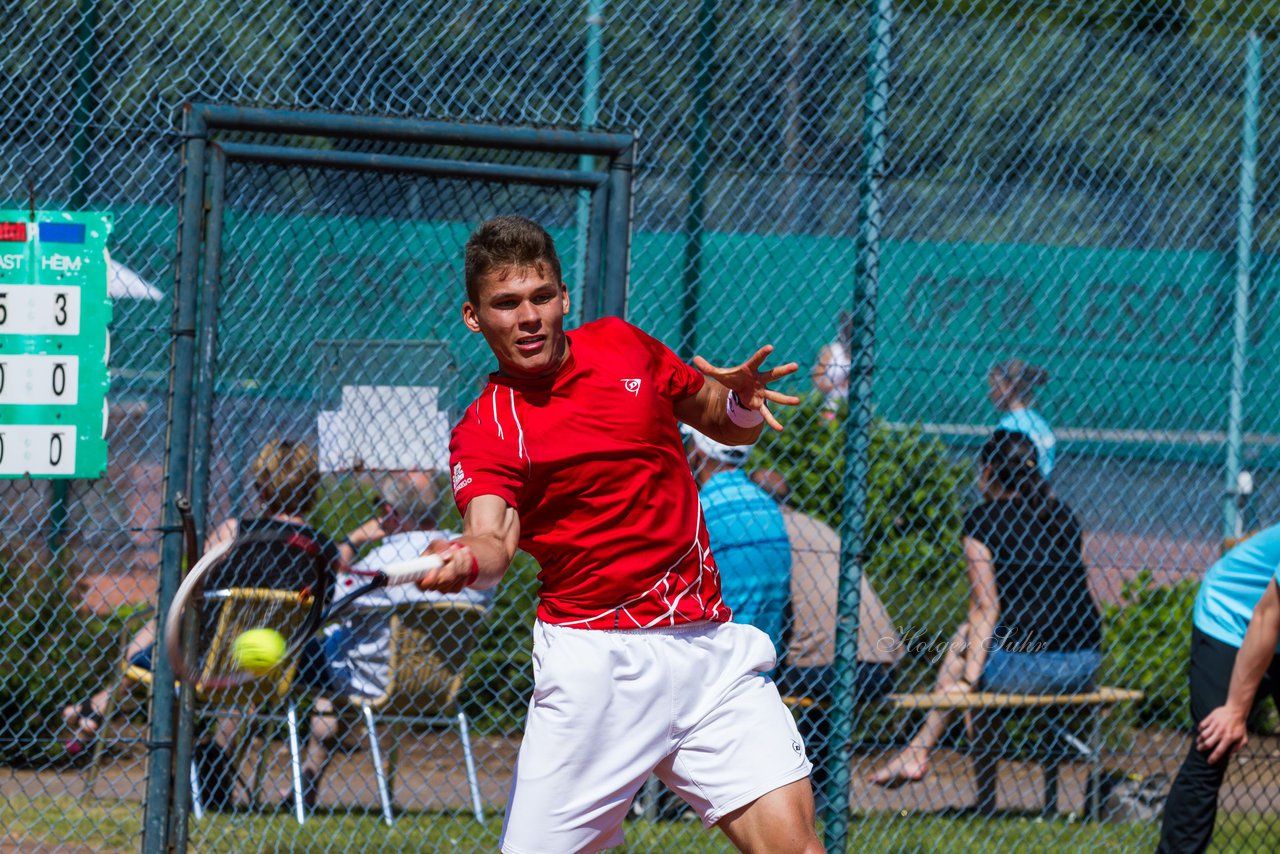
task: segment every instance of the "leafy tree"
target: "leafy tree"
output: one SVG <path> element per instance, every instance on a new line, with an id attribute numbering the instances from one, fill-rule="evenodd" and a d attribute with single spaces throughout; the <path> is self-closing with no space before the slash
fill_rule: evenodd
<path id="1" fill-rule="evenodd" d="M 863 569 L 897 625 L 907 631 L 946 638 L 963 618 L 968 588 L 961 546 L 961 525 L 970 500 L 971 462 L 956 458 L 940 439 L 924 434 L 919 426 L 898 429 L 876 420 L 869 438 L 869 468 L 866 484 Z M 820 398 L 812 395 L 796 410 L 789 413 L 787 428 L 782 434 L 767 430 L 749 458 L 748 468 L 771 468 L 782 474 L 791 488 L 790 504 L 840 530 L 845 492 L 844 405 L 835 413 L 826 412 Z M 900 686 L 930 677 L 936 664 L 923 656 L 905 661 L 912 675 L 900 677 Z"/>

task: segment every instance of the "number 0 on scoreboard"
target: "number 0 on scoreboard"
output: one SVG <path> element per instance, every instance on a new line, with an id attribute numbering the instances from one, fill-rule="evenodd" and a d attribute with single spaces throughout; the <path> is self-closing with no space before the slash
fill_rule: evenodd
<path id="1" fill-rule="evenodd" d="M 95 478 L 106 472 L 106 412 L 108 332 L 112 306 L 107 294 L 107 243 L 112 225 L 110 213 L 0 211 L 0 478 L 42 477 Z"/>

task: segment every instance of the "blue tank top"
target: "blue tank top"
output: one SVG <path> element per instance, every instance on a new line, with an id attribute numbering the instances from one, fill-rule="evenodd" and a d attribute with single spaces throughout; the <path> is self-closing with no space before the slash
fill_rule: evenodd
<path id="1" fill-rule="evenodd" d="M 1193 621 L 1195 626 L 1207 635 L 1237 648 L 1241 646 L 1254 609 L 1269 584 L 1275 579 L 1280 579 L 1280 523 L 1269 527 L 1232 548 L 1210 567 L 1203 578 L 1194 604 Z"/>

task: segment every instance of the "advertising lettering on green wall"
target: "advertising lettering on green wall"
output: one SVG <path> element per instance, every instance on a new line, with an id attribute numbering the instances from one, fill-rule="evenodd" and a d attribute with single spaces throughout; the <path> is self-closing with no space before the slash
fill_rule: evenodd
<path id="1" fill-rule="evenodd" d="M 877 415 L 891 422 L 931 424 L 938 432 L 971 435 L 995 423 L 984 380 L 991 363 L 1014 356 L 1044 366 L 1052 377 L 1039 405 L 1064 436 L 1096 435 L 1098 440 L 1178 444 L 1191 434 L 1213 438 L 1225 429 L 1234 271 L 1232 254 L 1207 250 L 1156 251 L 1046 245 L 886 241 L 882 242 L 876 317 L 875 403 Z M 224 237 L 223 316 L 253 316 L 256 322 L 225 324 L 220 339 L 222 385 L 267 394 L 313 393 L 271 387 L 279 363 L 310 361 L 313 341 L 343 338 L 348 312 L 375 315 L 383 339 L 440 341 L 446 343 L 463 377 L 479 377 L 492 368 L 486 348 L 438 301 L 462 302 L 461 250 L 470 226 L 465 223 L 259 215 L 231 212 Z M 852 237 L 711 233 L 704 235 L 698 294 L 697 352 L 714 362 L 745 358 L 744 348 L 772 342 L 779 357 L 801 364 L 790 389 L 808 391 L 808 370 L 821 346 L 836 336 L 852 290 L 856 250 Z M 632 241 L 631 289 L 669 294 L 668 300 L 649 300 L 630 319 L 689 358 L 681 334 L 683 235 L 666 232 L 637 232 Z M 1255 269 L 1249 362 L 1260 367 L 1280 356 L 1272 317 L 1277 265 L 1266 258 Z M 1280 434 L 1280 410 L 1257 396 L 1245 401 L 1248 432 Z M 136 208 L 117 212 L 119 217 L 165 217 L 168 212 Z M 574 246 L 570 231 L 552 229 L 559 246 Z M 300 315 L 316 318 L 309 327 L 294 322 Z M 1104 375 L 1107 394 L 1096 393 Z M 137 349 L 123 340 L 119 351 Z"/>
<path id="2" fill-rule="evenodd" d="M 1200 251 L 1163 252 L 1051 246 L 887 243 L 884 248 L 877 335 L 879 379 L 877 403 L 887 419 L 982 425 L 991 419 L 984 376 L 993 361 L 1016 356 L 1048 369 L 1053 385 L 1046 397 L 1055 424 L 1083 431 L 1221 431 L 1228 370 L 1232 269 L 1224 254 Z M 1097 394 L 1097 381 L 1108 376 L 1107 394 Z M 919 400 L 929 400 L 929 413 L 921 412 Z M 1156 393 L 1158 389 L 1177 389 L 1183 394 Z"/>

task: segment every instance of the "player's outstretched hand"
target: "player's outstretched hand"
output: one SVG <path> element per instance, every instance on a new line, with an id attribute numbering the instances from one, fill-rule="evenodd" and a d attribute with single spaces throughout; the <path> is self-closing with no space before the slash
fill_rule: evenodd
<path id="1" fill-rule="evenodd" d="M 1199 725 L 1196 747 L 1200 752 L 1211 751 L 1208 762 L 1214 764 L 1228 757 L 1247 743 L 1246 716 L 1238 713 L 1226 706 L 1219 706 L 1203 719 Z"/>
<path id="2" fill-rule="evenodd" d="M 438 538 L 429 544 L 423 555 L 438 555 L 442 560 L 442 565 L 419 580 L 416 586 L 423 591 L 433 591 L 447 594 L 460 592 L 470 579 L 474 559 L 469 548 L 460 543 Z"/>
<path id="3" fill-rule="evenodd" d="M 760 412 L 768 425 L 775 430 L 782 431 L 782 425 L 773 415 L 768 406 L 769 402 L 792 406 L 800 404 L 800 398 L 769 389 L 767 385 L 800 369 L 797 363 L 792 362 L 766 370 L 760 370 L 760 366 L 773 351 L 773 345 L 764 345 L 749 359 L 740 365 L 729 368 L 714 367 L 700 356 L 694 356 L 693 365 L 705 375 L 714 379 L 735 393 L 743 406 Z"/>

